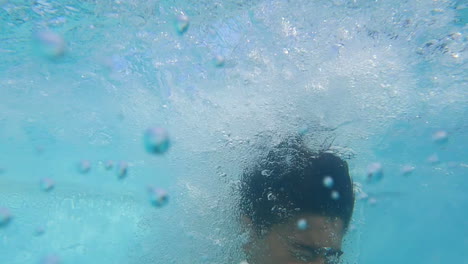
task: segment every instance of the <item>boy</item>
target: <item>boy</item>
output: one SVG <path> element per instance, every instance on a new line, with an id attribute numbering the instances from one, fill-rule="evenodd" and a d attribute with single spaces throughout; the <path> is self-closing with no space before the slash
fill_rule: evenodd
<path id="1" fill-rule="evenodd" d="M 240 206 L 243 222 L 251 231 L 249 242 L 244 246 L 248 264 L 293 264 L 298 263 L 321 264 L 331 264 L 338 263 L 341 252 L 342 239 L 349 225 L 354 206 L 354 196 L 352 180 L 349 175 L 347 162 L 337 156 L 325 151 L 314 153 L 303 144 L 301 139 L 294 138 L 284 141 L 270 151 L 266 157 L 244 173 L 241 183 L 241 193 Z"/>

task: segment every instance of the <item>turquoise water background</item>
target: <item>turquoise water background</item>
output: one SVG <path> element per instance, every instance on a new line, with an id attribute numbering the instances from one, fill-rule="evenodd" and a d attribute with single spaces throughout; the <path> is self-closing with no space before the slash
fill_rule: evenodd
<path id="1" fill-rule="evenodd" d="M 12 216 L 10 222 L 0 227 L 0 263 L 54 263 L 53 256 L 63 263 L 136 263 L 240 263 L 244 258 L 242 244 L 246 238 L 237 221 L 237 184 L 242 170 L 260 154 L 289 134 L 302 132 L 312 148 L 331 142 L 334 150 L 348 160 L 351 175 L 360 189 L 353 221 L 345 242 L 343 263 L 369 264 L 374 263 L 468 263 L 468 194 L 468 134 L 467 77 L 468 7 L 465 1 L 422 0 L 406 1 L 305 1 L 249 1 L 245 0 L 177 1 L 134 0 L 38 1 L 0 0 L 0 208 L 6 208 Z M 159 125 L 169 132 L 172 144 L 165 156 L 146 153 L 143 143 L 144 130 Z M 160 209 L 152 206 L 146 194 L 149 185 L 167 190 L 170 202 Z M 384 179 L 372 184 L 365 181 L 368 165 L 375 162 L 382 164 Z M 129 163 L 127 178 L 119 179 L 115 170 L 107 171 L 103 165 L 109 160 Z M 56 185 L 50 192 L 43 191 L 39 183 L 42 178 L 52 178 Z M 83 160 L 91 162 L 91 171 L 81 174 L 76 166 Z M 448 142 L 437 143 L 432 138 L 439 131 L 447 132 Z M 401 171 L 404 165 L 415 167 L 407 177 Z M 183 16 L 188 17 L 188 28 L 183 31 Z M 430 160 L 436 154 L 439 161 Z"/>

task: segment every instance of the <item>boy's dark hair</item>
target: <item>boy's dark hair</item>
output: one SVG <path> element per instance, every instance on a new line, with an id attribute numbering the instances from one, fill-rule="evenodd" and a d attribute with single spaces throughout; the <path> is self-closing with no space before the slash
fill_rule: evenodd
<path id="1" fill-rule="evenodd" d="M 349 175 L 347 162 L 335 155 L 326 151 L 314 153 L 303 144 L 301 138 L 292 138 L 284 141 L 270 151 L 267 156 L 245 171 L 242 177 L 240 190 L 241 194 L 240 207 L 242 214 L 250 217 L 257 231 L 266 230 L 274 224 L 283 222 L 292 216 L 302 213 L 309 213 L 331 217 L 338 217 L 343 221 L 345 230 L 348 226 L 353 212 L 354 202 L 353 184 Z M 323 183 L 326 176 L 330 176 L 333 181 L 333 185 Z"/>

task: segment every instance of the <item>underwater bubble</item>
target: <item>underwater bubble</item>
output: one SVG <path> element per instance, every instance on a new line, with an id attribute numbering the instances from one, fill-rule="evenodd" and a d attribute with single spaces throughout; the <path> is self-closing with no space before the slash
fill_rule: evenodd
<path id="1" fill-rule="evenodd" d="M 363 192 L 362 192 L 358 194 L 357 199 L 360 200 L 365 200 L 369 198 L 367 197 L 369 197 L 367 193 Z"/>
<path id="2" fill-rule="evenodd" d="M 333 200 L 337 200 L 341 197 L 340 196 L 339 192 L 334 190 L 334 191 L 331 192 L 331 197 Z"/>
<path id="3" fill-rule="evenodd" d="M 58 17 L 50 19 L 48 22 L 49 25 L 58 26 L 63 24 L 67 22 L 67 21 L 66 17 L 60 16 L 62 17 Z"/>
<path id="4" fill-rule="evenodd" d="M 333 187 L 334 181 L 332 177 L 330 176 L 325 176 L 323 179 L 323 185 L 327 188 L 331 188 Z"/>
<path id="5" fill-rule="evenodd" d="M 102 62 L 107 68 L 110 72 L 115 73 L 124 73 L 128 70 L 129 66 L 129 63 L 126 58 L 117 54 L 112 54 L 114 55 L 104 58 Z M 121 114 L 118 114 L 123 116 L 118 116 L 119 118 L 124 116 L 120 113 Z"/>
<path id="6" fill-rule="evenodd" d="M 45 257 L 38 263 L 43 264 L 60 264 L 61 262 L 60 258 L 58 256 L 52 255 L 50 255 Z"/>
<path id="7" fill-rule="evenodd" d="M 87 160 L 82 160 L 78 165 L 78 171 L 83 174 L 84 174 L 88 173 L 91 169 L 91 162 Z"/>
<path id="8" fill-rule="evenodd" d="M 128 163 L 124 161 L 121 161 L 118 166 L 117 169 L 117 175 L 119 179 L 122 179 L 126 177 L 127 176 L 128 168 Z"/>
<path id="9" fill-rule="evenodd" d="M 267 199 L 270 201 L 271 201 L 276 199 L 275 195 L 271 192 L 270 191 L 267 195 Z"/>
<path id="10" fill-rule="evenodd" d="M 310 129 L 309 126 L 305 125 L 303 125 L 299 128 L 298 132 L 300 135 L 304 135 L 308 133 Z"/>
<path id="11" fill-rule="evenodd" d="M 43 56 L 53 59 L 63 56 L 65 53 L 66 47 L 66 43 L 64 39 L 58 34 L 51 31 L 39 31 L 34 36 L 34 42 L 36 50 Z"/>
<path id="12" fill-rule="evenodd" d="M 408 165 L 404 165 L 401 169 L 401 173 L 405 176 L 409 176 L 414 171 L 415 167 Z"/>
<path id="13" fill-rule="evenodd" d="M 12 216 L 10 212 L 7 208 L 1 207 L 0 208 L 0 227 L 2 227 L 6 226 L 11 222 Z"/>
<path id="14" fill-rule="evenodd" d="M 439 163 L 440 162 L 439 158 L 437 154 L 433 154 L 427 158 L 427 161 L 432 164 L 434 165 Z"/>
<path id="15" fill-rule="evenodd" d="M 113 168 L 114 164 L 114 162 L 110 160 L 108 161 L 106 161 L 104 165 L 104 168 L 107 170 L 111 170 Z"/>
<path id="16" fill-rule="evenodd" d="M 371 205 L 373 205 L 377 204 L 378 200 L 376 198 L 372 197 L 368 199 L 368 203 Z"/>
<path id="17" fill-rule="evenodd" d="M 367 192 L 366 194 L 363 189 L 361 184 L 357 182 L 354 182 L 353 185 L 353 189 L 357 200 L 363 200 L 368 198 Z"/>
<path id="18" fill-rule="evenodd" d="M 445 131 L 441 131 L 443 130 L 435 132 L 432 136 L 433 142 L 439 144 L 444 144 L 448 142 L 448 133 Z"/>
<path id="19" fill-rule="evenodd" d="M 219 68 L 223 67 L 225 64 L 225 59 L 224 57 L 220 55 L 216 55 L 214 58 L 214 65 Z"/>
<path id="20" fill-rule="evenodd" d="M 154 127 L 146 130 L 144 137 L 144 142 L 147 152 L 154 154 L 162 154 L 166 152 L 169 148 L 170 146 L 170 142 L 169 135 L 166 129 L 159 127 Z"/>
<path id="21" fill-rule="evenodd" d="M 188 16 L 184 15 L 185 14 L 180 14 L 176 19 L 176 28 L 177 32 L 181 35 L 185 33 L 188 30 L 189 26 L 189 20 Z"/>
<path id="22" fill-rule="evenodd" d="M 168 202 L 168 195 L 166 191 L 162 189 L 158 188 L 150 187 L 148 188 L 148 192 L 151 204 L 156 207 L 161 207 L 167 204 Z"/>
<path id="23" fill-rule="evenodd" d="M 35 149 L 36 153 L 39 154 L 39 155 L 43 153 L 45 148 L 42 146 L 36 146 Z"/>
<path id="24" fill-rule="evenodd" d="M 380 181 L 383 177 L 383 171 L 382 166 L 380 163 L 376 162 L 377 163 L 372 163 L 368 165 L 367 170 L 367 182 L 372 183 L 374 183 Z"/>
<path id="25" fill-rule="evenodd" d="M 42 236 L 45 232 L 45 228 L 42 226 L 37 227 L 34 231 L 34 235 L 37 236 Z"/>
<path id="26" fill-rule="evenodd" d="M 460 40 L 462 36 L 463 35 L 459 32 L 456 32 L 449 34 L 449 37 L 453 40 Z"/>
<path id="27" fill-rule="evenodd" d="M 40 186 L 42 190 L 46 192 L 50 191 L 54 188 L 55 184 L 53 180 L 49 178 L 44 178 L 40 180 Z"/>
<path id="28" fill-rule="evenodd" d="M 242 261 L 238 264 L 250 264 L 246 261 Z"/>
<path id="29" fill-rule="evenodd" d="M 267 169 L 261 171 L 262 176 L 269 177 L 271 175 L 272 171 L 270 170 L 265 170 Z"/>
<path id="30" fill-rule="evenodd" d="M 306 220 L 304 219 L 299 219 L 297 222 L 297 228 L 300 230 L 306 230 L 308 226 L 308 224 Z"/>

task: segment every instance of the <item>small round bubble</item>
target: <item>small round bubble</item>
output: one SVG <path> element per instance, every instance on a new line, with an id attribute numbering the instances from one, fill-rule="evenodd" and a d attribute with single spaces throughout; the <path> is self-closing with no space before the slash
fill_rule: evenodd
<path id="1" fill-rule="evenodd" d="M 434 165 L 439 163 L 439 158 L 437 154 L 433 154 L 427 158 L 427 161 L 432 164 Z"/>
<path id="2" fill-rule="evenodd" d="M 408 176 L 412 174 L 415 168 L 415 167 L 409 165 L 405 165 L 401 168 L 401 172 L 404 176 Z"/>
<path id="3" fill-rule="evenodd" d="M 383 176 L 383 171 L 382 166 L 380 163 L 376 162 L 377 163 L 372 163 L 368 165 L 367 170 L 367 181 L 371 183 L 374 183 L 379 181 L 382 180 Z"/>
<path id="4" fill-rule="evenodd" d="M 49 178 L 44 178 L 40 180 L 40 187 L 43 191 L 48 192 L 52 190 L 54 188 L 55 184 L 53 180 Z"/>
<path id="5" fill-rule="evenodd" d="M 2 227 L 6 226 L 11 222 L 12 216 L 10 212 L 7 208 L 1 207 L 0 208 L 0 227 Z"/>
<path id="6" fill-rule="evenodd" d="M 165 206 L 168 202 L 169 197 L 166 191 L 162 189 L 152 187 L 148 187 L 148 192 L 151 204 L 156 207 L 161 207 Z"/>
<path id="7" fill-rule="evenodd" d="M 91 169 L 91 162 L 87 160 L 82 160 L 78 165 L 78 171 L 83 174 L 84 174 L 88 173 Z"/>
<path id="8" fill-rule="evenodd" d="M 42 236 L 45 232 L 45 228 L 42 226 L 37 227 L 34 231 L 34 235 L 37 236 Z"/>
<path id="9" fill-rule="evenodd" d="M 334 191 L 331 192 L 331 197 L 333 200 L 337 200 L 341 197 L 340 196 L 339 192 L 334 190 Z"/>
<path id="10" fill-rule="evenodd" d="M 368 195 L 367 193 L 363 192 L 362 192 L 358 194 L 357 199 L 360 200 L 367 200 L 369 196 Z"/>
<path id="11" fill-rule="evenodd" d="M 214 62 L 215 66 L 219 68 L 224 66 L 225 64 L 225 58 L 221 55 L 216 55 L 214 58 Z"/>
<path id="12" fill-rule="evenodd" d="M 330 176 L 325 176 L 323 179 L 323 185 L 327 188 L 332 188 L 334 184 L 334 181 L 332 177 Z"/>
<path id="13" fill-rule="evenodd" d="M 369 205 L 373 205 L 377 204 L 378 200 L 376 198 L 372 197 L 368 199 L 368 201 Z"/>
<path id="14" fill-rule="evenodd" d="M 40 31 L 35 34 L 35 46 L 37 50 L 40 54 L 44 56 L 52 59 L 57 58 L 64 55 L 66 48 L 66 43 L 62 37 L 56 33 L 49 31 Z"/>
<path id="15" fill-rule="evenodd" d="M 159 127 L 153 127 L 148 129 L 147 129 L 144 135 L 144 142 L 147 153 L 148 152 L 152 154 L 163 154 L 168 151 L 168 150 L 170 146 L 170 140 L 169 135 L 166 129 Z"/>
<path id="16" fill-rule="evenodd" d="M 308 224 L 306 220 L 304 219 L 299 219 L 297 222 L 297 228 L 300 230 L 306 230 L 308 226 Z"/>
<path id="17" fill-rule="evenodd" d="M 106 161 L 104 165 L 104 168 L 107 170 L 111 170 L 113 168 L 114 164 L 114 162 L 110 160 L 108 161 Z"/>
<path id="18" fill-rule="evenodd" d="M 271 201 L 276 199 L 275 195 L 271 192 L 270 191 L 267 195 L 267 199 L 270 201 Z"/>
<path id="19" fill-rule="evenodd" d="M 122 161 L 118 164 L 117 171 L 117 175 L 119 179 L 123 179 L 127 176 L 128 170 L 128 163 L 124 161 Z"/>
<path id="20" fill-rule="evenodd" d="M 188 30 L 190 22 L 189 21 L 189 17 L 183 14 L 181 14 L 177 16 L 176 21 L 176 28 L 177 32 L 181 35 L 185 33 Z"/>
<path id="21" fill-rule="evenodd" d="M 445 131 L 441 130 L 434 133 L 432 137 L 434 143 L 439 144 L 444 144 L 448 142 L 448 133 Z"/>

